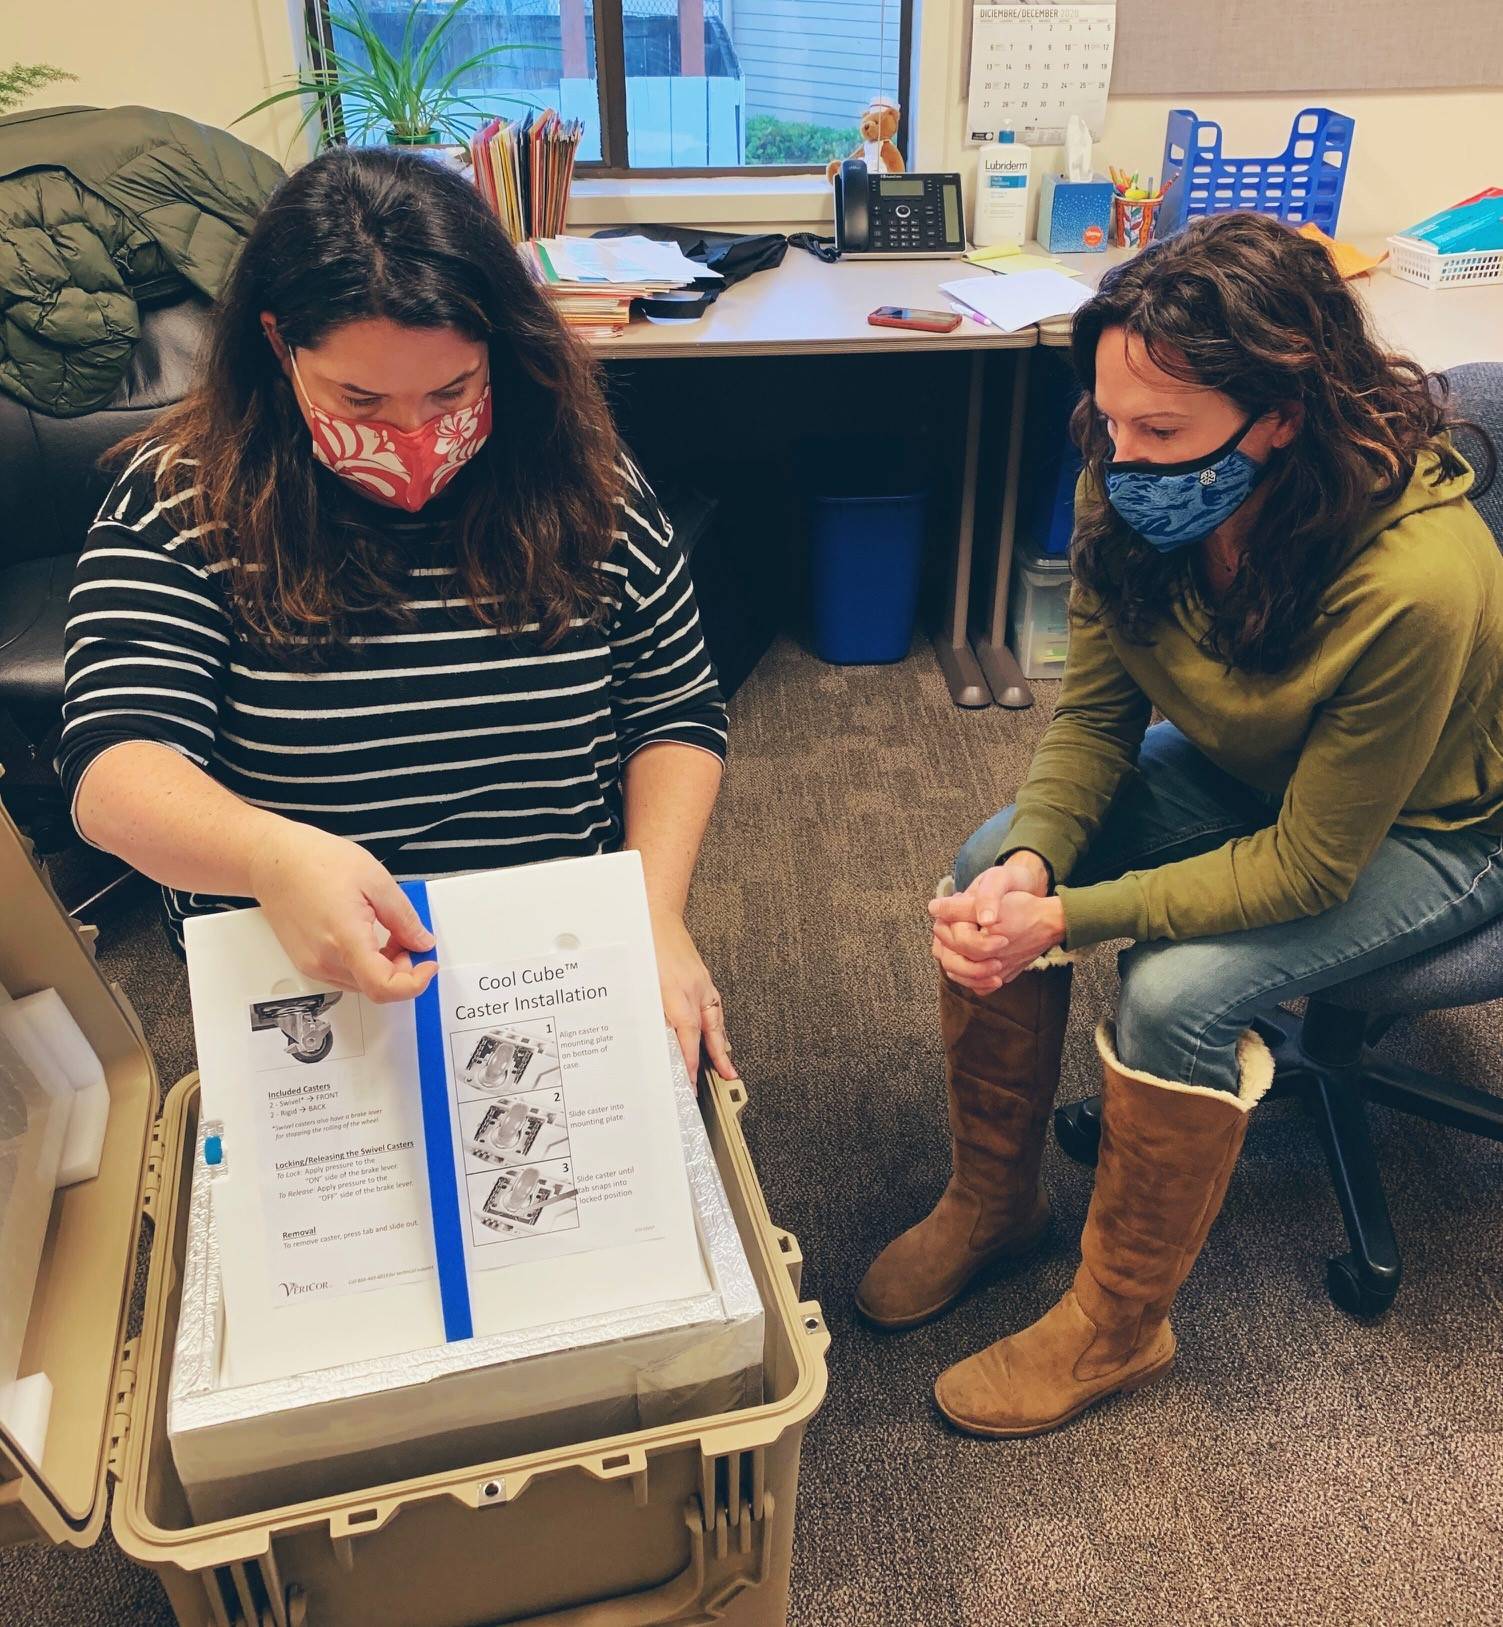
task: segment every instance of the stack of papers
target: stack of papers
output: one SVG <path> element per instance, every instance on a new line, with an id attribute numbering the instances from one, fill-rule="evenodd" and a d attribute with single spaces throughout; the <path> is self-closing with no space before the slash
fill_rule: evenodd
<path id="1" fill-rule="evenodd" d="M 637 236 L 586 238 L 556 236 L 524 244 L 521 249 L 567 323 L 599 334 L 619 333 L 629 321 L 631 300 L 687 286 L 700 278 L 718 279 L 721 274 L 687 258 L 676 244 Z"/>
<path id="2" fill-rule="evenodd" d="M 1091 298 L 1091 290 L 1059 272 L 1045 269 L 1025 271 L 1005 276 L 986 275 L 949 281 L 940 285 L 945 294 L 985 324 L 1010 332 L 1052 318 L 1071 314 Z"/>
<path id="3" fill-rule="evenodd" d="M 563 121 L 553 109 L 538 113 L 530 112 L 521 120 L 494 119 L 479 130 L 470 143 L 476 184 L 516 243 L 563 231 L 573 170 L 583 126 L 580 120 Z"/>

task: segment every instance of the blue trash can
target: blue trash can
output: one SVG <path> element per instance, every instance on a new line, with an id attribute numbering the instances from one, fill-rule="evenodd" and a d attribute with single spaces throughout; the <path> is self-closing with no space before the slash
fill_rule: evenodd
<path id="1" fill-rule="evenodd" d="M 901 661 L 908 653 L 916 622 L 926 517 L 926 494 L 915 451 L 897 440 L 886 446 L 876 437 L 850 441 L 811 443 L 801 449 L 808 509 L 813 644 L 817 656 L 832 664 L 877 664 Z"/>
<path id="2" fill-rule="evenodd" d="M 1065 352 L 1043 351 L 1032 367 L 1017 521 L 1017 544 L 1020 551 L 1051 557 L 1066 557 L 1073 532 L 1075 487 L 1081 467 L 1080 454 L 1070 438 L 1069 419 L 1081 393 Z"/>

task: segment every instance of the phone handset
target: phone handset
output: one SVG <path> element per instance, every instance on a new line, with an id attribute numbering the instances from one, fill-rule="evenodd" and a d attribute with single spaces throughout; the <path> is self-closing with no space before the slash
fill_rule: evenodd
<path id="1" fill-rule="evenodd" d="M 835 236 L 837 250 L 860 253 L 869 250 L 871 239 L 871 184 L 867 165 L 862 159 L 852 158 L 844 161 L 836 175 L 835 194 Z"/>

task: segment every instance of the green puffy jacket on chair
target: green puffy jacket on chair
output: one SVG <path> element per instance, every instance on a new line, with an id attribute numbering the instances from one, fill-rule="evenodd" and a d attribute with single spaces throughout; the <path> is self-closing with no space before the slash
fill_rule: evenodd
<path id="1" fill-rule="evenodd" d="M 32 408 L 59 418 L 85 414 L 111 399 L 140 333 L 139 308 L 178 300 L 191 288 L 216 298 L 255 215 L 284 175 L 277 162 L 229 134 L 181 116 L 140 107 L 34 109 L 0 118 L 0 388 Z"/>

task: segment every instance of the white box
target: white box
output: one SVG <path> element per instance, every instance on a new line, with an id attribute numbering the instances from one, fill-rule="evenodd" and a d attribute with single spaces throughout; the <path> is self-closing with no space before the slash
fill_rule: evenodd
<path id="1" fill-rule="evenodd" d="M 204 1162 L 205 1128 L 199 1129 L 168 1415 L 168 1438 L 195 1520 L 204 1522 L 483 1462 L 757 1405 L 762 1399 L 764 1314 L 677 1043 L 669 1036 L 683 1146 L 702 1254 L 714 1291 L 695 1298 L 563 1324 L 467 1340 L 238 1388 L 220 1388 L 223 1318 L 217 1241 L 211 1214 L 215 1170 Z"/>

